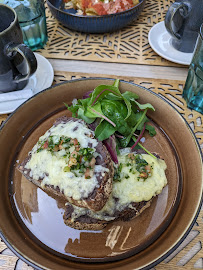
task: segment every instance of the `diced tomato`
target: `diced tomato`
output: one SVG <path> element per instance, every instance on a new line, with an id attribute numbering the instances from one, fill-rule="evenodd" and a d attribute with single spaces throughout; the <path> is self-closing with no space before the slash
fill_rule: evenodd
<path id="1" fill-rule="evenodd" d="M 59 144 L 59 149 L 62 150 L 63 148 L 62 144 Z"/>
<path id="2" fill-rule="evenodd" d="M 88 167 L 85 172 L 85 179 L 89 179 L 90 177 L 90 169 Z"/>
<path id="3" fill-rule="evenodd" d="M 143 173 L 140 173 L 139 177 L 146 179 L 148 176 L 146 172 L 141 172 Z"/>
<path id="4" fill-rule="evenodd" d="M 93 157 L 90 162 L 90 167 L 93 168 L 95 167 L 96 159 Z"/>
<path id="5" fill-rule="evenodd" d="M 78 145 L 78 141 L 75 137 L 73 140 L 74 146 L 77 145 Z"/>
<path id="6" fill-rule="evenodd" d="M 46 141 L 43 146 L 44 149 L 48 148 L 48 141 Z"/>
<path id="7" fill-rule="evenodd" d="M 95 1 L 93 0 L 81 0 L 83 1 L 87 1 L 92 2 L 88 4 L 89 9 L 90 7 L 93 8 L 98 15 L 103 15 L 116 13 L 121 12 L 133 7 L 133 1 L 131 0 L 120 0 L 110 1 L 109 3 L 99 2 L 95 3 Z"/>
<path id="8" fill-rule="evenodd" d="M 145 170 L 148 172 L 152 171 L 151 170 L 151 169 L 150 165 L 146 165 L 148 166 L 145 166 Z"/>
<path id="9" fill-rule="evenodd" d="M 78 153 L 79 152 L 74 151 L 69 155 L 72 157 L 77 157 Z"/>
<path id="10" fill-rule="evenodd" d="M 106 15 L 107 13 L 106 8 L 105 10 L 104 5 L 101 1 L 100 3 L 93 4 L 91 7 L 95 9 L 96 13 L 99 15 Z"/>
<path id="11" fill-rule="evenodd" d="M 135 158 L 135 157 L 133 153 L 129 153 L 128 155 L 128 159 L 129 158 L 132 160 L 136 159 Z"/>
<path id="12" fill-rule="evenodd" d="M 90 4 L 91 6 L 91 0 L 81 0 L 81 5 L 83 10 L 87 9 L 89 6 Z"/>
<path id="13" fill-rule="evenodd" d="M 122 0 L 122 2 L 125 8 L 125 10 L 130 8 L 133 7 L 133 1 L 131 0 Z"/>
<path id="14" fill-rule="evenodd" d="M 70 157 L 68 164 L 69 167 L 71 167 L 77 164 L 77 162 L 76 158 L 72 157 Z"/>
<path id="15" fill-rule="evenodd" d="M 113 1 L 109 0 L 109 3 L 105 3 L 101 0 L 79 0 L 80 6 L 84 14 L 86 14 L 86 10 L 88 9 L 92 9 L 96 11 L 94 12 L 99 15 L 103 15 L 112 14 L 124 11 L 133 7 L 134 6 L 133 1 L 134 0 L 115 0 Z M 72 0 L 62 0 L 66 3 L 70 2 Z"/>
<path id="16" fill-rule="evenodd" d="M 53 151 L 54 149 L 54 153 L 55 152 L 59 151 L 59 146 L 57 145 L 55 145 Z"/>

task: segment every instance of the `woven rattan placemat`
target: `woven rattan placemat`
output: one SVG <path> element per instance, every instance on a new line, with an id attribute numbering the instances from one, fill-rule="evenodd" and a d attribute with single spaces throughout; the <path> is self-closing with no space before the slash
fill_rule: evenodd
<path id="1" fill-rule="evenodd" d="M 45 48 L 39 51 L 42 55 L 48 58 L 57 58 L 79 60 L 99 61 L 106 62 L 126 63 L 152 65 L 173 66 L 181 66 L 164 59 L 155 53 L 150 46 L 148 40 L 148 33 L 152 26 L 159 22 L 164 21 L 166 12 L 171 3 L 171 0 L 146 0 L 145 7 L 137 21 L 135 21 L 130 25 L 117 32 L 102 34 L 88 34 L 76 32 L 69 29 L 60 24 L 56 19 L 52 17 L 48 8 L 46 9 L 48 33 L 49 39 Z"/>
<path id="2" fill-rule="evenodd" d="M 161 96 L 173 105 L 183 116 L 192 128 L 203 150 L 203 115 L 195 111 L 192 111 L 187 108 L 184 100 L 181 95 L 184 83 L 183 81 L 171 80 L 149 79 L 130 77 L 122 77 L 125 81 L 130 81 L 148 88 Z M 154 268 L 152 270 L 180 270 L 203 269 L 203 252 L 202 248 L 203 238 L 203 208 L 192 230 L 187 237 L 175 252 L 172 253 L 169 257 Z M 1 240 L 0 242 L 0 270 L 33 270 L 33 268 L 28 266 L 14 255 Z M 63 72 L 55 72 L 54 84 L 79 78 L 85 78 L 90 76 L 90 74 L 83 74 Z M 94 75 L 90 77 L 108 77 L 116 78 L 116 76 Z M 7 118 L 7 115 L 0 115 L 0 123 Z"/>

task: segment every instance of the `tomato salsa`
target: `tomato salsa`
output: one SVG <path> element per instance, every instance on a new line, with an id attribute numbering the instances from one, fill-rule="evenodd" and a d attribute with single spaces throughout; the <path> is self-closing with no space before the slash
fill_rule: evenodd
<path id="1" fill-rule="evenodd" d="M 85 15 L 103 15 L 112 14 L 124 11 L 133 7 L 139 3 L 139 0 L 75 0 L 64 0 L 65 4 L 65 8 L 75 8 L 79 11 L 78 14 Z"/>

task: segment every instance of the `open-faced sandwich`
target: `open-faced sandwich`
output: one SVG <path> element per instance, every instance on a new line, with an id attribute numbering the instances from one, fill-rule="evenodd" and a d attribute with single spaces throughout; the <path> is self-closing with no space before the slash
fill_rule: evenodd
<path id="1" fill-rule="evenodd" d="M 103 208 L 112 191 L 112 181 L 114 172 L 113 167 L 113 163 L 105 146 L 94 137 L 94 132 L 89 129 L 83 120 L 73 118 L 61 117 L 54 124 L 44 135 L 40 137 L 37 143 L 30 152 L 28 156 L 19 167 L 19 170 L 23 173 L 25 177 L 45 191 L 49 191 L 63 198 L 77 206 L 84 207 L 97 211 Z"/>
<path id="2" fill-rule="evenodd" d="M 119 165 L 116 166 L 115 171 L 113 185 L 113 189 L 108 201 L 102 209 L 96 212 L 88 209 L 78 207 L 68 203 L 66 205 L 66 210 L 64 214 L 64 222 L 69 226 L 78 229 L 99 230 L 105 227 L 109 223 L 118 219 L 126 221 L 138 216 L 140 214 L 148 207 L 149 207 L 153 198 L 162 192 L 162 190 L 167 183 L 167 180 L 165 175 L 166 163 L 157 156 L 156 159 L 147 154 L 142 154 L 130 151 L 130 149 L 125 149 L 118 157 Z"/>
<path id="3" fill-rule="evenodd" d="M 137 102 L 138 97 L 135 93 L 127 92 L 121 94 L 118 88 L 119 81 L 117 79 L 112 86 L 106 85 L 101 85 L 85 95 L 82 100 L 74 100 L 72 106 L 67 106 L 74 116 L 69 118 L 65 116 L 58 119 L 44 135 L 40 137 L 37 143 L 30 152 L 27 158 L 20 164 L 18 168 L 26 178 L 45 191 L 48 191 L 65 199 L 65 211 L 63 217 L 65 224 L 76 229 L 93 230 L 99 230 L 103 228 L 109 223 L 119 219 L 126 221 L 137 216 L 150 205 L 153 198 L 160 194 L 167 183 L 165 172 L 167 163 L 156 154 L 152 154 L 142 146 L 140 140 L 144 132 L 148 132 L 153 137 L 156 133 L 154 127 L 149 124 L 149 120 L 146 115 L 148 109 L 155 110 L 151 104 L 141 104 Z"/>

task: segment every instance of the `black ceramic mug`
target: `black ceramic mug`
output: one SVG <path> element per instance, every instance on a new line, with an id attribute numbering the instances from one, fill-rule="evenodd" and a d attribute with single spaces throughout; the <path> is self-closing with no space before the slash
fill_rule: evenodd
<path id="1" fill-rule="evenodd" d="M 200 27 L 203 22 L 203 0 L 176 0 L 169 8 L 165 17 L 165 25 L 167 30 L 172 38 L 172 46 L 176 49 L 183 52 L 188 53 L 192 53 L 194 50 Z"/>
<path id="2" fill-rule="evenodd" d="M 23 38 L 22 33 L 20 28 L 15 10 L 8 6 L 0 3 L 0 92 L 7 92 L 15 90 L 20 90 L 24 88 L 28 82 L 29 77 L 36 71 L 37 67 L 37 61 L 33 52 L 27 46 L 23 44 Z"/>

